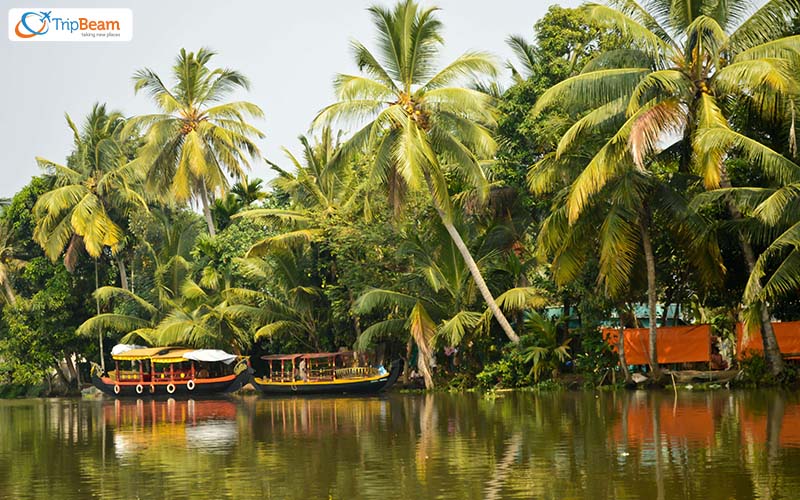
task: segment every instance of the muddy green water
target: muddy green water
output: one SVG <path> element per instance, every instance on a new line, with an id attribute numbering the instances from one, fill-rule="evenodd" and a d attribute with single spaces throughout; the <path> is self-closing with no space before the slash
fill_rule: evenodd
<path id="1" fill-rule="evenodd" d="M 0 498 L 161 498 L 434 499 L 534 498 L 545 499 L 800 499 L 800 397 L 793 394 L 718 391 L 702 393 L 602 392 L 507 393 L 495 398 L 472 394 L 390 395 L 365 398 L 267 399 L 253 397 L 198 401 L 98 401 L 67 399 L 0 401 Z"/>

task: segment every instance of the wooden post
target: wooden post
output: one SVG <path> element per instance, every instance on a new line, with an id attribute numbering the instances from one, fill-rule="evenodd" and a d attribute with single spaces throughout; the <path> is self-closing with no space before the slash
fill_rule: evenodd
<path id="1" fill-rule="evenodd" d="M 116 359 L 115 361 L 116 375 L 116 381 L 119 382 L 120 380 L 120 376 L 119 363 Z"/>

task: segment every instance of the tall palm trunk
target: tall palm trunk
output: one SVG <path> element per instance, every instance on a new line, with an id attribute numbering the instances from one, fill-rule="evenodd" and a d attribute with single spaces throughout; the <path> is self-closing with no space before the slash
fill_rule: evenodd
<path id="1" fill-rule="evenodd" d="M 212 237 L 216 235 L 216 231 L 213 219 L 211 212 L 209 199 L 207 191 L 205 185 L 201 185 L 199 189 L 200 195 L 203 211 L 204 216 L 207 223 L 209 233 Z"/>
<path id="2" fill-rule="evenodd" d="M 618 308 L 618 315 L 620 321 L 618 343 L 617 345 L 619 362 L 624 376 L 624 382 L 626 385 L 632 382 L 631 375 L 628 369 L 624 346 L 624 332 L 625 328 L 622 316 L 622 311 Z"/>
<path id="3" fill-rule="evenodd" d="M 520 339 L 511 326 L 502 311 L 501 311 L 484 280 L 477 265 L 457 229 L 438 205 L 434 197 L 433 204 L 445 228 L 451 237 L 465 262 L 481 295 L 508 338 L 515 344 L 519 343 Z M 430 192 L 433 196 L 434 191 L 432 182 L 429 174 L 425 173 L 425 178 Z"/>
<path id="4" fill-rule="evenodd" d="M 403 379 L 403 385 L 408 386 L 410 379 L 410 375 L 413 370 L 410 362 L 412 355 L 413 347 L 414 343 L 413 338 L 409 337 L 407 341 L 406 348 L 406 356 L 404 360 Z"/>
<path id="5" fill-rule="evenodd" d="M 760 316 L 762 344 L 767 363 L 773 376 L 778 376 L 784 371 L 784 363 L 772 325 L 770 311 L 765 303 L 758 304 Z M 744 254 L 748 269 L 748 271 L 752 276 L 756 263 L 756 259 L 752 247 L 740 232 L 739 236 L 740 244 Z M 755 290 L 757 294 L 761 289 L 760 279 L 757 280 Z"/>
<path id="6" fill-rule="evenodd" d="M 771 314 L 765 302 L 757 305 L 759 307 L 761 328 L 762 343 L 765 357 L 767 363 L 773 376 L 779 376 L 784 370 L 784 364 L 771 321 Z M 756 258 L 752 247 L 743 234 L 739 231 L 738 235 L 741 248 L 743 252 L 749 273 L 752 276 L 756 263 Z M 742 220 L 743 216 L 741 212 L 735 204 L 729 199 L 727 204 L 731 217 L 736 221 Z M 723 166 L 720 182 L 721 188 L 728 188 L 732 187 L 726 171 Z M 761 290 L 761 282 L 759 278 L 755 283 L 757 295 Z"/>
<path id="7" fill-rule="evenodd" d="M 7 298 L 11 305 L 15 307 L 16 305 L 16 297 L 14 292 L 7 278 L 6 280 L 3 280 L 3 284 Z"/>
<path id="8" fill-rule="evenodd" d="M 432 390 L 435 386 L 431 371 L 431 367 L 430 363 L 432 358 L 432 354 L 428 346 L 421 342 L 417 342 L 418 354 L 418 359 L 417 366 L 423 378 L 426 390 Z"/>
<path id="9" fill-rule="evenodd" d="M 115 259 L 118 269 L 120 277 L 121 288 L 127 291 L 130 291 L 126 268 L 124 262 L 118 254 Z"/>
<path id="10" fill-rule="evenodd" d="M 100 360 L 101 369 L 105 372 L 104 354 L 104 347 L 103 332 L 100 328 L 99 334 L 99 338 Z M 97 259 L 95 259 L 95 291 L 99 290 L 99 278 L 98 263 Z M 96 311 L 98 316 L 101 314 L 99 297 L 96 294 Z"/>
<path id="11" fill-rule="evenodd" d="M 640 212 L 640 218 L 639 225 L 646 264 L 648 291 L 648 311 L 649 333 L 649 360 L 653 379 L 660 379 L 660 369 L 658 364 L 657 347 L 657 299 L 655 258 L 650 237 L 649 225 L 650 221 L 650 212 L 648 207 L 644 206 Z"/>

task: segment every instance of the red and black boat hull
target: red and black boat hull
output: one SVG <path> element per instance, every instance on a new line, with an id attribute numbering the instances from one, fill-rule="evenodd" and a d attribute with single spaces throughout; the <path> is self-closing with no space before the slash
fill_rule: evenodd
<path id="1" fill-rule="evenodd" d="M 184 398 L 229 393 L 240 389 L 250 381 L 252 369 L 247 367 L 236 374 L 210 379 L 195 379 L 191 385 L 189 380 L 178 380 L 171 382 L 167 380 L 160 380 L 153 383 L 148 382 L 140 383 L 135 381 L 118 383 L 106 376 L 97 375 L 96 371 L 92 373 L 92 381 L 94 386 L 104 393 L 110 396 L 120 398 L 175 397 Z"/>

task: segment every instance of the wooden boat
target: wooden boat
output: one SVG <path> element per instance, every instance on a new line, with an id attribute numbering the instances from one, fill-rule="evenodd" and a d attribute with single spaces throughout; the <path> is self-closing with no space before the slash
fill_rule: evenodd
<path id="1" fill-rule="evenodd" d="M 403 365 L 401 360 L 393 362 L 388 372 L 382 365 L 378 367 L 364 366 L 354 366 L 352 362 L 358 358 L 353 352 L 338 352 L 334 353 L 312 353 L 262 356 L 268 367 L 267 372 L 263 377 L 254 376 L 252 380 L 253 386 L 263 394 L 280 395 L 335 394 L 357 394 L 376 393 L 387 389 L 395 383 L 400 375 Z"/>
<path id="2" fill-rule="evenodd" d="M 724 384 L 736 378 L 739 372 L 735 370 L 710 370 L 706 371 L 690 370 L 678 370 L 674 371 L 665 371 L 666 375 L 674 376 L 676 382 L 686 384 L 694 382 L 696 383 L 700 382 Z"/>
<path id="3" fill-rule="evenodd" d="M 202 349 L 190 349 L 178 347 L 160 347 L 146 348 L 121 344 L 112 348 L 112 356 L 115 361 L 115 370 L 105 373 L 95 364 L 92 370 L 92 383 L 104 393 L 114 397 L 150 397 L 157 396 L 180 397 L 210 395 L 232 392 L 239 389 L 248 382 L 252 372 L 245 358 L 237 361 L 237 356 L 216 350 Z M 121 369 L 120 363 L 130 362 L 131 369 Z"/>

